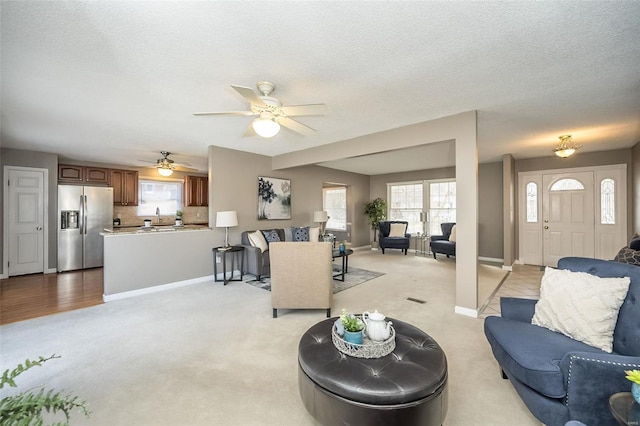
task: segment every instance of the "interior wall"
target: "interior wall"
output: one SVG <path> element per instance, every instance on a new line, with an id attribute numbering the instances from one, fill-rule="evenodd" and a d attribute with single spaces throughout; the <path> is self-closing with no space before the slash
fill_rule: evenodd
<path id="1" fill-rule="evenodd" d="M 503 202 L 502 183 L 502 163 L 493 163 L 479 164 L 478 173 L 479 198 L 478 202 L 479 220 L 478 228 L 479 248 L 479 256 L 497 259 L 503 259 L 503 213 L 502 206 Z M 456 179 L 455 167 L 441 168 L 371 176 L 371 199 L 379 197 L 387 200 L 387 183 L 427 180 L 442 179 Z"/>
<path id="2" fill-rule="evenodd" d="M 503 265 L 510 268 L 516 259 L 515 244 L 515 208 L 516 202 L 515 193 L 515 159 L 508 153 L 503 156 L 503 246 Z"/>
<path id="3" fill-rule="evenodd" d="M 633 208 L 638 199 L 634 195 L 632 153 L 632 148 L 607 151 L 587 152 L 579 152 L 571 157 L 564 159 L 556 156 L 552 156 L 517 160 L 515 162 L 515 177 L 516 201 L 519 196 L 517 188 L 519 187 L 518 177 L 518 173 L 523 172 L 543 170 L 568 169 L 572 168 L 601 166 L 621 164 L 627 164 L 627 211 L 628 223 L 627 230 L 628 236 L 631 236 L 634 225 L 635 219 L 633 215 Z M 518 218 L 520 214 L 517 201 L 515 209 L 516 215 L 515 240 L 516 258 L 519 258 L 519 235 Z"/>
<path id="4" fill-rule="evenodd" d="M 632 147 L 632 164 L 631 168 L 632 180 L 632 197 L 628 204 L 632 206 L 632 228 L 631 233 L 640 231 L 640 142 Z"/>
<path id="5" fill-rule="evenodd" d="M 209 156 L 210 183 L 209 190 L 209 222 L 211 227 L 215 227 L 215 216 L 217 211 L 235 210 L 238 214 L 239 227 L 229 229 L 230 243 L 239 244 L 241 232 L 246 230 L 280 228 L 292 226 L 318 226 L 313 220 L 313 212 L 322 209 L 322 187 L 324 182 L 342 183 L 348 187 L 348 222 L 352 224 L 349 239 L 354 247 L 368 246 L 368 226 L 363 210 L 364 203 L 369 200 L 369 176 L 316 166 L 302 166 L 273 171 L 271 157 L 213 146 L 209 146 Z M 260 176 L 291 180 L 292 212 L 290 220 L 258 220 L 257 181 Z M 219 243 L 224 241 L 224 229 L 219 229 Z"/>
<path id="6" fill-rule="evenodd" d="M 4 166 L 11 166 L 28 167 L 48 169 L 48 197 L 49 197 L 47 230 L 49 246 L 48 249 L 48 267 L 51 269 L 55 268 L 57 263 L 57 213 L 56 209 L 57 203 L 57 180 L 58 158 L 57 154 L 30 151 L 5 148 L 0 148 L 0 181 L 4 183 Z M 4 213 L 4 184 L 0 190 L 0 211 Z M 3 241 L 4 236 L 3 221 L 0 221 L 0 241 Z M 3 247 L 0 243 L 0 260 L 3 255 Z M 0 270 L 0 274 L 4 274 L 5 270 Z M 2 263 L 0 269 L 5 268 Z"/>

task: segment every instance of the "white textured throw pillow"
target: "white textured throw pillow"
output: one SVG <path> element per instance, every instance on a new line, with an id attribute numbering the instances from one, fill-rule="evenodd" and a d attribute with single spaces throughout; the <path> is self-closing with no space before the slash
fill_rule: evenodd
<path id="1" fill-rule="evenodd" d="M 390 223 L 390 228 L 389 237 L 404 237 L 405 235 L 404 230 L 405 232 L 406 224 L 393 223 L 391 225 Z"/>
<path id="2" fill-rule="evenodd" d="M 319 241 L 320 233 L 320 228 L 318 227 L 310 227 L 309 230 L 309 241 L 312 242 L 317 242 Z"/>
<path id="3" fill-rule="evenodd" d="M 532 319 L 531 323 L 560 333 L 589 345 L 610 353 L 613 345 L 613 334 L 616 324 L 619 310 L 626 296 L 630 282 L 630 277 L 616 278 L 603 278 L 582 272 L 574 272 L 566 270 L 559 270 L 547 267 L 541 282 L 540 298 L 535 307 L 535 313 Z"/>
<path id="4" fill-rule="evenodd" d="M 456 240 L 456 225 L 453 225 L 449 238 L 449 241 L 455 242 Z"/>
<path id="5" fill-rule="evenodd" d="M 248 239 L 252 246 L 256 247 L 261 249 L 262 253 L 268 250 L 268 245 L 261 231 L 258 231 L 260 230 L 247 234 Z"/>

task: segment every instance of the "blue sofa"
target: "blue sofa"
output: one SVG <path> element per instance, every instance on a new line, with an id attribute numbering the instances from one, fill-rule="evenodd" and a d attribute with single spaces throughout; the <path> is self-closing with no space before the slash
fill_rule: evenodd
<path id="1" fill-rule="evenodd" d="M 558 261 L 558 268 L 587 273 L 602 277 L 630 277 L 631 281 L 627 295 L 620 309 L 614 333 L 613 352 L 609 353 L 531 323 L 537 301 L 529 299 L 501 298 L 501 317 L 486 317 L 484 325 L 485 334 L 504 377 L 508 378 L 528 408 L 535 417 L 548 426 L 564 425 L 568 420 L 578 420 L 590 426 L 611 425 L 617 424 L 610 412 L 608 404 L 609 397 L 615 392 L 630 392 L 631 382 L 625 379 L 624 370 L 640 369 L 640 267 L 624 263 L 586 258 L 568 257 Z"/>

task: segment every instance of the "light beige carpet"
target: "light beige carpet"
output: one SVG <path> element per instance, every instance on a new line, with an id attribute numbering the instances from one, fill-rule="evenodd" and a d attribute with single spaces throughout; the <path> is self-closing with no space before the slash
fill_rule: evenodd
<path id="1" fill-rule="evenodd" d="M 301 335 L 312 325 L 325 318 L 323 310 L 283 311 L 276 320 L 271 317 L 270 293 L 242 282 L 226 285 L 210 282 L 112 302 L 89 308 L 7 325 L 0 327 L 0 370 L 11 368 L 25 359 L 55 353 L 63 357 L 19 376 L 19 390 L 43 384 L 73 392 L 88 401 L 93 414 L 88 421 L 76 414 L 72 418 L 71 425 L 316 425 L 299 399 L 297 380 L 297 346 Z M 444 350 L 448 360 L 449 408 L 445 425 L 523 426 L 540 424 L 529 413 L 508 381 L 502 379 L 483 332 L 483 320 L 454 314 L 454 264 L 421 257 L 372 251 L 357 251 L 350 259 L 350 266 L 385 273 L 379 277 L 334 295 L 333 311 L 336 315 L 343 307 L 355 312 L 378 310 L 386 315 L 414 324 L 432 336 Z M 424 300 L 424 304 L 412 302 L 408 298 Z"/>

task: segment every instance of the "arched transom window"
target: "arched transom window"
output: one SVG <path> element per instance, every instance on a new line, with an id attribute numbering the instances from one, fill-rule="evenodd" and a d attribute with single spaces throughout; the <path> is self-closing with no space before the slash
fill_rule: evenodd
<path id="1" fill-rule="evenodd" d="M 580 190 L 584 190 L 584 185 L 576 179 L 568 178 L 564 178 L 566 179 L 561 179 L 555 182 L 551 187 L 550 191 L 567 191 Z"/>

